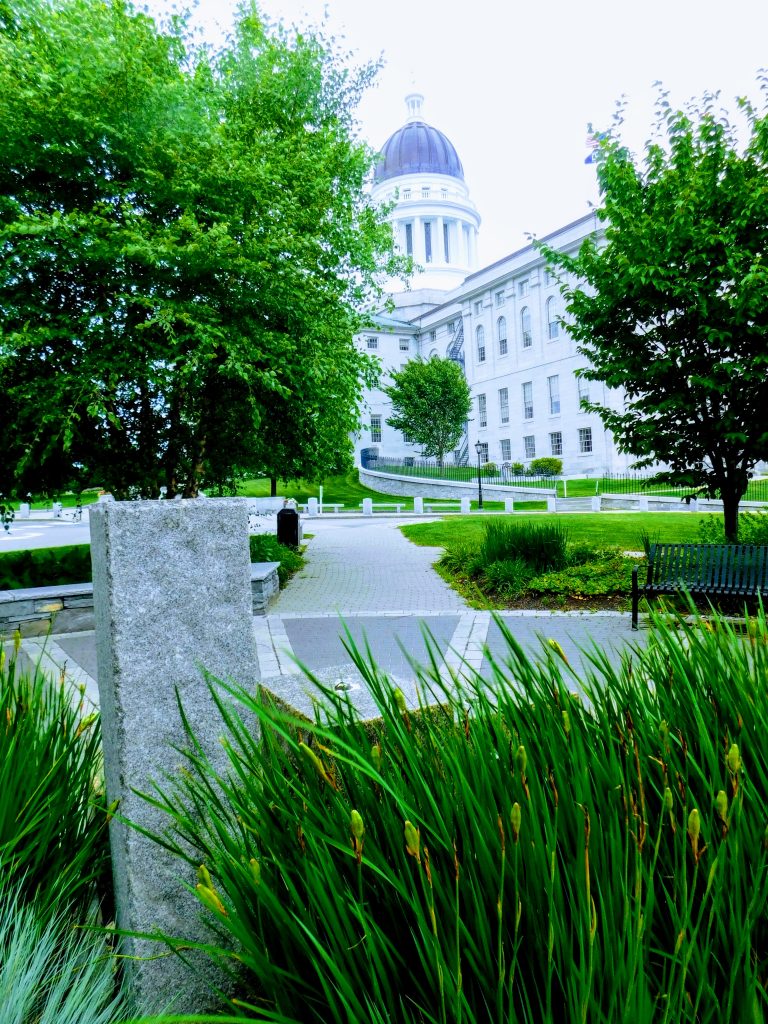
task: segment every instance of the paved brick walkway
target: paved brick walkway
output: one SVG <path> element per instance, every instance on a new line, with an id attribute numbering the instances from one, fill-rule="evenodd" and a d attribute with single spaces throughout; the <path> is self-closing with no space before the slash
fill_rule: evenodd
<path id="1" fill-rule="evenodd" d="M 392 519 L 367 521 L 329 518 L 305 522 L 306 529 L 314 534 L 307 551 L 307 564 L 272 605 L 268 615 L 253 618 L 261 681 L 294 707 L 312 713 L 312 689 L 300 666 L 306 667 L 322 684 L 346 690 L 365 716 L 376 712 L 345 642 L 345 628 L 361 650 L 369 649 L 379 668 L 415 702 L 413 662 L 424 664 L 428 659 L 427 645 L 431 643 L 446 671 L 491 674 L 490 658 L 502 662 L 511 657 L 501 631 L 489 612 L 473 610 L 444 583 L 432 567 L 440 549 L 419 547 L 406 540 Z M 646 644 L 647 632 L 632 633 L 629 614 L 604 613 L 504 612 L 500 618 L 526 653 L 536 657 L 542 652 L 542 640 L 555 639 L 562 646 L 574 671 L 574 687 L 590 665 L 591 657 L 604 657 L 615 666 L 628 646 Z M 63 669 L 90 699 L 97 699 L 95 641 L 93 631 L 25 641 L 26 654 L 35 660 L 42 655 L 45 668 L 57 674 Z"/>
<path id="2" fill-rule="evenodd" d="M 432 565 L 441 553 L 441 549 L 419 547 L 408 542 L 392 519 L 350 520 L 327 518 L 323 520 L 304 520 L 305 530 L 314 534 L 307 549 L 307 564 L 270 608 L 273 615 L 361 614 L 391 612 L 423 615 L 466 608 L 465 602 L 435 573 Z"/>

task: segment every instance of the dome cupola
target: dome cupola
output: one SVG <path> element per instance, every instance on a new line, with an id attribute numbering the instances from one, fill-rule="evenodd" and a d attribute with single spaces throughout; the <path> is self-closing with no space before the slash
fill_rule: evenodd
<path id="1" fill-rule="evenodd" d="M 445 175 L 464 181 L 463 167 L 454 146 L 444 134 L 424 121 L 422 115 L 423 95 L 413 92 L 405 98 L 409 113 L 407 123 L 391 135 L 382 148 L 380 158 L 374 173 L 376 183 L 407 174 L 421 173 Z"/>

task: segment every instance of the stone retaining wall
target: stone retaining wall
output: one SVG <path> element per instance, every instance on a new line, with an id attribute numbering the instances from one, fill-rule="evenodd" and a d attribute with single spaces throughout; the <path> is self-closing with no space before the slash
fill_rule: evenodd
<path id="1" fill-rule="evenodd" d="M 24 637 L 43 635 L 50 631 L 53 622 L 57 633 L 76 632 L 94 629 L 93 587 L 91 583 L 84 583 L 47 587 L 0 591 L 0 639 L 9 637 L 18 629 Z M 265 614 L 269 604 L 279 593 L 278 567 L 280 562 L 251 563 L 251 583 L 254 614 Z"/>
<path id="2" fill-rule="evenodd" d="M 421 496 L 425 498 L 444 499 L 458 499 L 469 496 L 473 501 L 478 495 L 478 482 L 447 482 L 417 477 L 402 477 L 360 468 L 359 473 L 360 483 L 379 493 L 409 497 Z M 511 498 L 516 501 L 545 501 L 555 495 L 555 487 L 550 489 L 491 484 L 482 481 L 483 496 L 489 500 L 502 501 L 506 498 Z"/>

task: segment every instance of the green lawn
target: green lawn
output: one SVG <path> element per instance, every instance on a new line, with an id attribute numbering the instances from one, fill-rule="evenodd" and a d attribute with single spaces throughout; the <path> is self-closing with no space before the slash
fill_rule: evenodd
<path id="1" fill-rule="evenodd" d="M 360 484 L 358 478 L 358 474 L 355 470 L 345 475 L 336 476 L 323 480 L 323 501 L 329 503 L 343 503 L 348 509 L 357 508 L 365 497 L 369 497 L 376 501 L 390 500 L 388 496 L 372 490 Z M 304 503 L 311 497 L 319 497 L 319 484 L 303 480 L 297 481 L 278 481 L 278 495 L 294 498 L 297 502 Z M 267 478 L 245 480 L 238 487 L 237 495 L 251 497 L 265 497 L 270 495 L 270 482 Z"/>
<path id="2" fill-rule="evenodd" d="M 618 546 L 626 550 L 642 550 L 641 532 L 646 531 L 652 539 L 662 542 L 695 542 L 699 541 L 698 524 L 709 515 L 688 512 L 672 513 L 659 512 L 649 513 L 604 513 L 564 514 L 547 516 L 547 521 L 555 519 L 567 525 L 571 541 L 577 543 L 589 543 L 599 547 Z M 461 544 L 470 545 L 479 544 L 483 536 L 485 520 L 479 517 L 459 517 L 431 523 L 404 525 L 401 529 L 407 538 L 419 545 L 449 548 Z"/>

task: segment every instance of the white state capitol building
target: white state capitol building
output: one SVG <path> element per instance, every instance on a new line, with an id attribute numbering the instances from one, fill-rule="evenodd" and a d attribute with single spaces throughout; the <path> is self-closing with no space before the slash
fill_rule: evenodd
<path id="1" fill-rule="evenodd" d="M 611 406 L 621 402 L 621 395 L 574 374 L 587 363 L 558 319 L 564 309 L 557 284 L 539 253 L 529 245 L 488 266 L 477 268 L 477 236 L 481 220 L 465 184 L 462 163 L 449 139 L 422 119 L 422 96 L 416 93 L 407 96 L 408 120 L 384 144 L 374 175 L 372 199 L 394 204 L 390 217 L 397 245 L 418 266 L 409 290 L 393 292 L 394 311 L 374 317 L 376 326 L 357 337 L 358 346 L 381 359 L 384 384 L 388 371 L 400 369 L 412 357 L 448 356 L 462 366 L 472 394 L 473 408 L 465 437 L 453 457 L 460 463 L 474 462 L 476 442 L 481 442 L 481 458 L 498 464 L 518 462 L 528 466 L 533 458 L 550 455 L 562 459 L 564 475 L 589 476 L 627 471 L 633 457 L 618 452 L 612 437 L 596 414 L 580 411 L 580 399 L 592 396 Z M 376 449 L 379 456 L 418 457 L 421 451 L 385 422 L 391 413 L 390 399 L 379 389 L 365 393 L 362 429 L 356 441 L 357 462 L 363 449 Z M 545 237 L 550 246 L 574 253 L 586 237 L 602 231 L 592 213 Z"/>

